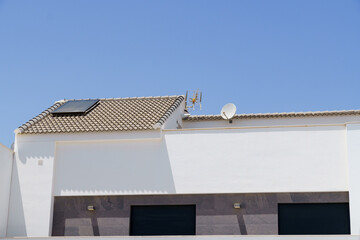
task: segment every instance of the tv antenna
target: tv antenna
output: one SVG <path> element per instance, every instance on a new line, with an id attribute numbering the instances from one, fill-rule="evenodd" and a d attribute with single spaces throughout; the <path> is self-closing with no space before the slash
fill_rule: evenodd
<path id="1" fill-rule="evenodd" d="M 236 112 L 236 107 L 233 103 L 230 103 L 226 104 L 222 107 L 221 112 L 221 114 L 220 112 L 222 118 L 226 120 L 229 120 L 229 123 L 232 123 L 232 119 L 234 116 Z"/>
<path id="2" fill-rule="evenodd" d="M 202 99 L 202 92 L 198 89 L 194 91 L 193 90 L 193 95 L 189 97 L 189 91 L 186 91 L 185 102 L 185 109 L 188 110 L 190 109 L 195 110 L 195 109 L 198 104 L 200 111 L 202 107 L 201 105 Z"/>

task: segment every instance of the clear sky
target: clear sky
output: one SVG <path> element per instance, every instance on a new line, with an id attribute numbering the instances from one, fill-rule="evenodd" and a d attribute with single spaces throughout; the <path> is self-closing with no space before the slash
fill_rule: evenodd
<path id="1" fill-rule="evenodd" d="M 199 88 L 203 91 L 203 110 L 192 114 L 218 114 L 225 103 L 232 102 L 237 105 L 238 113 L 360 109 L 360 0 L 178 0 L 143 0 L 0 0 L 0 142 L 10 147 L 14 137 L 13 130 L 61 99 L 101 98 L 184 94 L 187 89 L 193 90 Z"/>

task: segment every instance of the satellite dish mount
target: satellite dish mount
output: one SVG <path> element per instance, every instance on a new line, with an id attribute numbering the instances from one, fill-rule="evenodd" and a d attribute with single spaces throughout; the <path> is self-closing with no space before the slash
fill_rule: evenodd
<path id="1" fill-rule="evenodd" d="M 224 105 L 222 109 L 221 108 L 221 113 L 220 113 L 222 118 L 229 121 L 229 123 L 232 123 L 232 119 L 235 115 L 236 111 L 236 107 L 233 103 L 229 103 L 225 105 Z"/>

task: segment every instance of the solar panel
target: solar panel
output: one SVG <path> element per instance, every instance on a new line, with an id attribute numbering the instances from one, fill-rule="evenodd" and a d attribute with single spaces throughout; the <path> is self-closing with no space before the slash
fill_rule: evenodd
<path id="1" fill-rule="evenodd" d="M 72 100 L 68 101 L 58 108 L 51 113 L 53 114 L 77 114 L 86 113 L 95 107 L 99 101 L 99 99 L 95 99 L 93 100 Z"/>

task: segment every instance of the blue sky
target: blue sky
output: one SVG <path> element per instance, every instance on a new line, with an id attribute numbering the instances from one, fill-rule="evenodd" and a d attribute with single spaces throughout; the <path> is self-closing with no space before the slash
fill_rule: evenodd
<path id="1" fill-rule="evenodd" d="M 217 0 L 184 0 L 178 1 L 128 0 L 0 0 L 0 141 L 9 147 L 14 140 L 13 130 L 60 99 L 171 95 L 184 94 L 187 89 L 193 90 L 199 88 L 203 91 L 203 110 L 193 114 L 218 114 L 223 104 L 230 102 L 236 103 L 239 113 L 331 110 L 346 109 L 360 109 L 359 95 L 360 79 L 360 0 Z"/>

